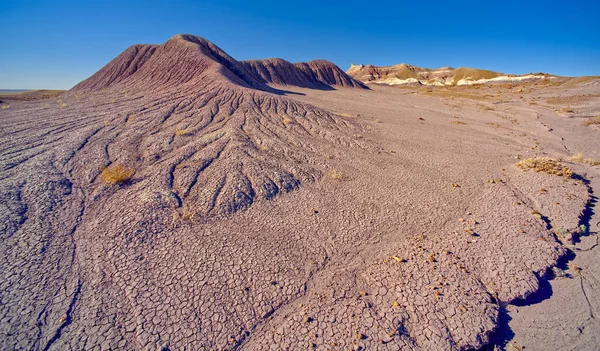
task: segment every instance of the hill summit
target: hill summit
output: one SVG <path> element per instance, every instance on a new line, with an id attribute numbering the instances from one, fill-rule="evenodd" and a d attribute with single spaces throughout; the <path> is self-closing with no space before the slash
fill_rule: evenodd
<path id="1" fill-rule="evenodd" d="M 72 91 L 84 91 L 118 88 L 128 90 L 139 88 L 156 90 L 189 85 L 226 84 L 272 92 L 275 91 L 267 85 L 274 84 L 323 89 L 333 89 L 339 87 L 366 88 L 363 84 L 354 80 L 333 63 L 323 60 L 292 64 L 282 59 L 276 59 L 240 62 L 230 56 L 216 45 L 203 38 L 186 34 L 177 34 L 161 45 L 139 44 L 131 46 L 92 76 L 75 86 Z"/>

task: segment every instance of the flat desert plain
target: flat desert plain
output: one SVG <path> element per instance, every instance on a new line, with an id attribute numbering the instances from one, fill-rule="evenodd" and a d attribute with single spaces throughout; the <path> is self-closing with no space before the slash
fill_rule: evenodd
<path id="1" fill-rule="evenodd" d="M 5 350 L 512 350 L 595 350 L 600 344 L 600 260 L 597 235 L 600 219 L 595 208 L 600 182 L 600 78 L 559 78 L 504 84 L 443 87 L 364 85 L 324 60 L 294 65 L 279 61 L 236 61 L 210 42 L 194 36 L 178 35 L 161 45 L 134 45 L 90 78 L 65 93 L 37 99 L 2 99 L 0 116 L 0 343 Z"/>

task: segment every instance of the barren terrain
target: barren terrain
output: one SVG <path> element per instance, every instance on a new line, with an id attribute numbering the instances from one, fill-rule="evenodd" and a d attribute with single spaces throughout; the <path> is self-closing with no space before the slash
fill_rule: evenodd
<path id="1" fill-rule="evenodd" d="M 600 219 L 594 211 L 600 180 L 600 171 L 593 160 L 600 160 L 600 80 L 594 78 L 460 87 L 393 87 L 370 84 L 368 89 L 325 60 L 294 65 L 279 59 L 239 62 L 208 41 L 188 35 L 178 35 L 161 45 L 134 45 L 86 81 L 60 96 L 34 101 L 4 100 L 0 106 L 0 261 L 0 339 L 5 349 L 26 350 L 138 349 L 143 350 L 455 350 L 487 348 L 541 350 L 595 349 L 599 332 L 600 289 L 597 238 Z M 531 171 L 514 163 L 537 157 L 551 158 L 561 175 Z M 116 167 L 124 169 L 127 176 L 120 183 L 105 175 Z"/>

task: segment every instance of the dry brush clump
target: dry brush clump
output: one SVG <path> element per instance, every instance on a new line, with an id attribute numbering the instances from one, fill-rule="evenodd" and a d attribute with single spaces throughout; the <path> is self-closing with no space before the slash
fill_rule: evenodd
<path id="1" fill-rule="evenodd" d="M 131 179 L 135 173 L 135 169 L 127 167 L 122 164 L 115 164 L 117 165 L 112 165 L 108 167 L 103 168 L 100 175 L 101 179 L 106 183 L 111 185 L 123 183 Z"/>
<path id="2" fill-rule="evenodd" d="M 328 172 L 329 179 L 330 178 L 334 180 L 342 180 L 344 176 L 342 171 L 334 169 L 333 169 Z"/>
<path id="3" fill-rule="evenodd" d="M 176 128 L 175 135 L 178 136 L 186 136 L 191 134 L 191 132 L 187 129 Z"/>
<path id="4" fill-rule="evenodd" d="M 584 125 L 587 126 L 596 125 L 600 125 L 600 116 L 596 116 L 596 117 L 586 119 L 584 122 Z"/>
<path id="5" fill-rule="evenodd" d="M 525 171 L 533 170 L 537 172 L 542 172 L 555 175 L 562 176 L 566 178 L 569 178 L 573 176 L 573 173 L 571 169 L 563 165 L 555 159 L 544 157 L 537 157 L 533 158 L 522 160 L 516 164 L 517 167 Z"/>
<path id="6" fill-rule="evenodd" d="M 582 153 L 578 153 L 578 154 L 568 157 L 565 160 L 570 162 L 582 164 L 587 164 L 593 166 L 600 166 L 600 161 L 588 158 L 585 158 Z"/>

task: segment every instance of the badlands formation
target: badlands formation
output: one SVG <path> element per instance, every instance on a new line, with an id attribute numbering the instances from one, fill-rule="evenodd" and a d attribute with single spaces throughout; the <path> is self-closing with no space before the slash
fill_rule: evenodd
<path id="1" fill-rule="evenodd" d="M 356 65 L 352 64 L 346 73 L 350 76 L 365 83 L 373 83 L 389 85 L 415 85 L 438 86 L 456 86 L 473 85 L 495 83 L 514 83 L 541 80 L 555 79 L 559 77 L 541 73 L 522 75 L 508 75 L 486 70 L 461 67 L 456 69 L 449 67 L 444 67 L 437 69 L 432 69 L 422 68 L 406 64 L 380 67 L 369 65 Z"/>
<path id="2" fill-rule="evenodd" d="M 473 76 L 461 69 L 418 73 L 409 65 L 395 73 L 371 66 L 352 68 L 347 74 L 326 60 L 293 64 L 281 59 L 238 61 L 205 39 L 179 34 L 161 45 L 134 45 L 89 78 L 63 94 L 39 99 L 0 98 L 0 266 L 0 341 L 6 350 L 367 350 L 568 349 L 592 349 L 598 345 L 600 298 L 597 234 L 600 220 L 593 209 L 600 184 L 600 117 L 600 78 L 555 78 L 460 86 Z M 443 86 L 389 86 L 383 80 L 406 79 L 441 81 Z"/>

